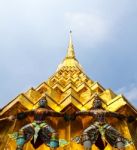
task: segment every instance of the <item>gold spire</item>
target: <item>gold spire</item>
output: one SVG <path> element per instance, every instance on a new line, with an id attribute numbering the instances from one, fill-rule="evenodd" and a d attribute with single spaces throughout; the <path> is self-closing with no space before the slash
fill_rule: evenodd
<path id="1" fill-rule="evenodd" d="M 70 36 L 69 43 L 67 51 L 67 54 L 65 58 L 61 63 L 61 64 L 58 65 L 57 71 L 61 69 L 63 67 L 68 67 L 73 68 L 71 67 L 76 68 L 78 68 L 84 72 L 83 69 L 79 63 L 75 56 L 74 48 L 72 40 L 72 31 L 70 31 Z"/>
<path id="2" fill-rule="evenodd" d="M 72 36 L 72 31 L 70 31 L 70 36 L 68 48 L 67 55 L 66 57 L 69 58 L 75 58 L 74 45 L 73 47 Z"/>

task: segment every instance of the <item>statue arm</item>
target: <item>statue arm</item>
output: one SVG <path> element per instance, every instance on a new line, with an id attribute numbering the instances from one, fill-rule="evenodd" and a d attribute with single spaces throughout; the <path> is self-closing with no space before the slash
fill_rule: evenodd
<path id="1" fill-rule="evenodd" d="M 21 112 L 16 115 L 16 119 L 19 120 L 25 119 L 25 118 L 29 116 L 33 116 L 34 114 L 34 110 L 30 110 L 30 111 Z"/>
<path id="2" fill-rule="evenodd" d="M 32 116 L 34 113 L 34 111 L 24 111 L 26 112 L 22 112 L 15 114 L 17 115 L 11 115 L 7 117 L 3 118 L 0 118 L 0 122 L 3 121 L 7 120 L 12 121 L 17 120 L 15 119 L 20 120 L 24 119 L 28 116 Z"/>
<path id="3" fill-rule="evenodd" d="M 119 120 L 123 120 L 124 119 L 129 123 L 131 123 L 137 120 L 137 118 L 136 117 L 131 115 L 129 116 L 124 115 L 119 113 L 112 112 L 108 112 L 108 115 L 106 116 L 111 117 L 118 118 Z"/>
<path id="4" fill-rule="evenodd" d="M 0 118 L 0 123 L 2 121 L 11 120 L 14 118 L 12 117 L 11 119 L 11 116 L 9 117 Z"/>
<path id="5" fill-rule="evenodd" d="M 66 118 L 66 120 L 74 121 L 75 120 L 77 116 L 92 116 L 94 114 L 92 112 L 88 111 L 79 111 L 75 112 L 70 115 L 66 115 L 67 120 Z"/>
<path id="6" fill-rule="evenodd" d="M 90 111 L 77 111 L 75 114 L 75 116 L 92 116 L 94 114 Z"/>
<path id="7" fill-rule="evenodd" d="M 107 117 L 111 117 L 116 118 L 120 120 L 123 119 L 121 120 L 126 119 L 127 119 L 127 116 L 124 115 L 119 113 L 113 112 L 107 112 Z"/>
<path id="8" fill-rule="evenodd" d="M 65 113 L 55 112 L 57 111 L 48 110 L 47 113 L 48 116 L 57 117 L 64 117 Z"/>

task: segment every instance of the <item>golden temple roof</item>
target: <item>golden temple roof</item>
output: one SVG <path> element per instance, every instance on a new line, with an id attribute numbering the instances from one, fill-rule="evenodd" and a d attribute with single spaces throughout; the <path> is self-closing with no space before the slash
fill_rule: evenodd
<path id="1" fill-rule="evenodd" d="M 72 39 L 72 32 L 70 32 L 70 36 L 69 43 L 67 51 L 67 53 L 64 59 L 58 67 L 56 72 L 46 81 L 45 81 L 35 88 L 30 88 L 27 92 L 20 94 L 0 111 L 0 116 L 3 115 L 3 114 L 17 105 L 14 105 L 18 103 L 26 109 L 32 109 L 43 95 L 47 95 L 48 103 L 49 107 L 56 111 L 61 111 L 71 104 L 75 106 L 77 109 L 82 110 L 89 109 L 92 107 L 93 97 L 95 93 L 98 93 L 102 99 L 104 103 L 104 107 L 109 110 L 116 111 L 121 108 L 125 106 L 127 106 L 131 108 L 133 112 L 137 113 L 136 109 L 126 100 L 126 98 L 121 95 L 116 95 L 112 90 L 108 89 L 106 89 L 99 83 L 90 79 L 85 73 L 79 62 L 76 58 L 73 44 Z"/>
<path id="2" fill-rule="evenodd" d="M 102 101 L 104 109 L 114 112 L 118 111 L 119 112 L 126 115 L 137 115 L 137 111 L 128 101 L 123 95 L 118 95 L 114 93 L 111 89 L 106 89 L 99 83 L 90 79 L 83 70 L 79 62 L 76 58 L 73 44 L 72 39 L 71 31 L 70 36 L 69 43 L 66 56 L 59 66 L 58 66 L 57 70 L 48 80 L 43 82 L 35 88 L 31 88 L 25 92 L 20 94 L 12 100 L 4 107 L 0 111 L 0 118 L 8 116 L 17 114 L 17 113 L 36 108 L 39 101 L 45 95 L 48 102 L 48 108 L 58 112 L 64 111 L 62 112 L 69 112 L 73 113 L 74 111 L 81 110 L 91 110 L 95 94 L 98 94 Z M 88 125 L 90 120 L 86 117 L 78 118 L 72 123 L 65 122 L 62 118 L 55 118 L 51 117 L 49 121 L 59 129 L 59 135 L 63 135 L 62 139 L 67 138 L 67 141 L 71 141 L 71 137 L 75 137 L 78 132 L 72 129 L 77 129 L 77 131 L 81 132 L 81 129 L 84 129 Z M 15 126 L 17 131 L 29 120 L 30 123 L 31 118 L 27 118 L 26 120 L 19 122 L 15 122 L 11 128 L 9 121 L 5 122 L 5 126 L 0 125 L 0 150 L 5 149 L 6 142 L 8 141 L 8 145 L 10 150 L 15 150 L 16 146 L 13 140 L 6 140 L 9 138 L 9 131 L 13 130 Z M 134 136 L 135 143 L 137 143 L 136 133 L 134 131 L 130 134 L 128 126 L 124 121 L 122 126 L 120 120 L 117 128 L 121 127 L 122 132 L 128 137 Z M 71 149 L 77 150 L 77 149 L 81 150 L 81 147 L 75 145 L 75 149 L 72 142 L 69 144 L 73 147 Z M 32 149 L 31 145 L 29 142 L 24 149 L 28 150 Z M 44 145 L 38 150 L 44 150 L 42 149 L 48 150 Z M 109 120 L 114 124 L 114 119 Z M 133 130 L 136 130 L 136 124 L 135 127 L 133 125 Z M 135 150 L 135 148 L 131 148 L 130 150 Z M 70 149 L 68 144 L 69 147 L 65 149 Z M 73 134 L 74 131 L 74 135 Z"/>

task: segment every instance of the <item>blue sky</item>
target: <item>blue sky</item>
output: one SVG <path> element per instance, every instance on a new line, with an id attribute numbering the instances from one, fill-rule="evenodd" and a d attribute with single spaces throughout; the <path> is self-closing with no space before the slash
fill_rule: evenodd
<path id="1" fill-rule="evenodd" d="M 68 1 L 62 0 L 0 0 L 0 76 L 0 107 L 2 107 L 18 95 L 19 93 L 27 91 L 31 87 L 35 87 L 42 82 L 47 80 L 55 71 L 58 65 L 65 56 L 68 44 L 69 32 L 70 28 L 73 32 L 73 40 L 77 58 L 85 70 L 85 71 L 90 78 L 101 83 L 106 88 L 110 88 L 117 93 L 123 93 L 137 108 L 137 31 L 137 0 L 85 0 L 87 1 L 79 0 L 70 0 Z"/>

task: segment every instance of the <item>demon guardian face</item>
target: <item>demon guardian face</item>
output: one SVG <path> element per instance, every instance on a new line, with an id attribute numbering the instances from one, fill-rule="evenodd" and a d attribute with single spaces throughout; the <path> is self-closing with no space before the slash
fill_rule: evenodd
<path id="1" fill-rule="evenodd" d="M 43 98 L 44 99 L 42 99 L 38 102 L 38 106 L 41 108 L 45 108 L 47 105 L 47 100 Z"/>
<path id="2" fill-rule="evenodd" d="M 95 96 L 95 98 L 93 102 L 93 108 L 102 108 L 102 103 L 101 99 L 97 96 Z"/>

